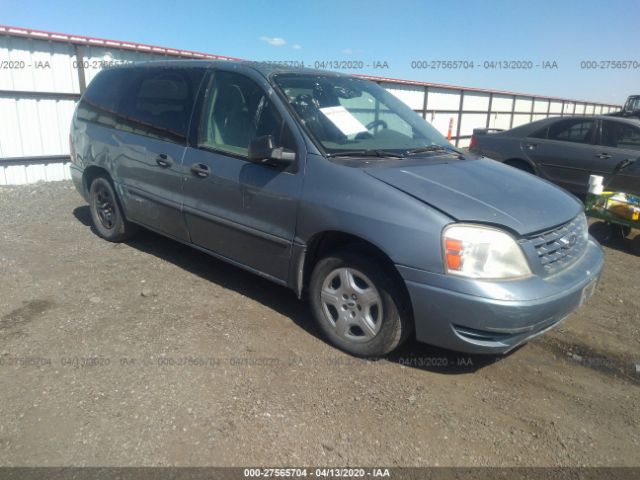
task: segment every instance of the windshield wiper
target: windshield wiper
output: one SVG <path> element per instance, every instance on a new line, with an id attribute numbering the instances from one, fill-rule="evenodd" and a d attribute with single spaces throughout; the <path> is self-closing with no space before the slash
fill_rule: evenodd
<path id="1" fill-rule="evenodd" d="M 400 158 L 404 158 L 404 155 L 395 152 L 378 149 L 371 149 L 367 150 L 354 150 L 342 151 L 331 153 L 326 156 L 330 157 L 381 157 Z"/>
<path id="2" fill-rule="evenodd" d="M 407 156 L 414 155 L 422 153 L 435 152 L 447 152 L 455 154 L 463 158 L 462 153 L 458 150 L 447 147 L 440 145 L 430 145 L 428 146 L 420 147 L 408 150 L 406 153 Z"/>

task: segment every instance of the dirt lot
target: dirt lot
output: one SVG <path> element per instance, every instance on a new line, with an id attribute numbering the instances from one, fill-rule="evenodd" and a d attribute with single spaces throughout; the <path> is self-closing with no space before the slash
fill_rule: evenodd
<path id="1" fill-rule="evenodd" d="M 606 249 L 607 266 L 597 295 L 563 326 L 502 358 L 461 355 L 412 342 L 388 359 L 373 362 L 353 359 L 322 342 L 312 324 L 306 306 L 287 290 L 147 231 L 127 244 L 114 245 L 98 238 L 90 229 L 88 209 L 69 182 L 0 189 L 0 465 L 525 465 L 640 465 L 640 258 L 625 251 L 625 244 Z"/>

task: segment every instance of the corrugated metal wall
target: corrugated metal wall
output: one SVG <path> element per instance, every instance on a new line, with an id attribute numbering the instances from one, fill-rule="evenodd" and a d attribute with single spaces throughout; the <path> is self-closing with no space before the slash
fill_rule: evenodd
<path id="1" fill-rule="evenodd" d="M 415 84 L 405 85 L 401 83 L 380 81 L 379 83 L 410 106 L 415 111 L 419 113 L 442 133 L 448 135 L 450 127 L 452 140 L 458 147 L 467 147 L 474 128 L 491 128 L 508 129 L 550 116 L 583 115 L 604 114 L 620 109 L 620 106 L 581 102 L 573 100 L 489 91 L 428 84 L 420 85 Z"/>
<path id="2" fill-rule="evenodd" d="M 68 179 L 68 134 L 70 121 L 75 104 L 86 86 L 103 66 L 115 63 L 170 58 L 203 58 L 237 60 L 233 58 L 146 45 L 0 26 L 0 185 L 22 184 L 35 182 Z M 379 83 L 420 114 L 446 136 L 450 130 L 453 143 L 461 147 L 467 146 L 474 128 L 485 127 L 506 129 L 552 115 L 574 115 L 607 113 L 620 107 L 571 100 L 417 82 L 367 77 Z"/>

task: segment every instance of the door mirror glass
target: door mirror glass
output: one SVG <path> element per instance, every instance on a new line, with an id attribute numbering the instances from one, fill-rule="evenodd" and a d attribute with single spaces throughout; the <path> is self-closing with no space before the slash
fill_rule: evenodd
<path id="1" fill-rule="evenodd" d="M 296 160 L 296 153 L 283 147 L 274 147 L 274 140 L 272 135 L 263 135 L 265 136 L 256 137 L 250 142 L 248 150 L 248 159 L 254 163 L 268 164 L 280 166 L 284 166 L 289 165 Z"/>

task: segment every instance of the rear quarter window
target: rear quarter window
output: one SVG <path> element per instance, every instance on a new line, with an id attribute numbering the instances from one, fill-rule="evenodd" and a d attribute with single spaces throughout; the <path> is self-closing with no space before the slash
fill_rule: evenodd
<path id="1" fill-rule="evenodd" d="M 191 84 L 188 73 L 182 69 L 172 68 L 140 68 L 133 80 L 121 109 L 122 115 L 129 121 L 122 126 L 129 126 L 137 133 L 172 141 L 181 141 L 185 139 L 194 99 L 196 86 Z"/>
<path id="2" fill-rule="evenodd" d="M 78 117 L 83 120 L 95 122 L 109 126 L 114 126 L 117 122 L 118 108 L 120 104 L 127 87 L 128 77 L 125 70 L 117 69 L 112 70 L 103 70 L 91 81 L 78 106 Z"/>
<path id="3" fill-rule="evenodd" d="M 78 110 L 78 117 L 132 133 L 178 143 L 185 142 L 197 90 L 204 73 L 203 68 L 143 67 L 141 68 L 120 68 L 101 72 L 91 83 Z"/>

